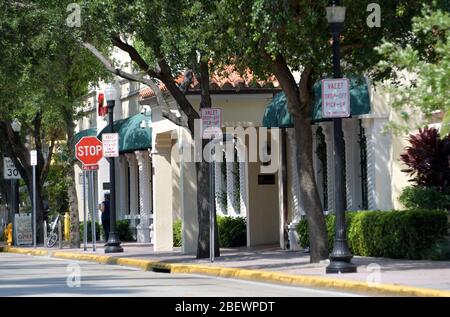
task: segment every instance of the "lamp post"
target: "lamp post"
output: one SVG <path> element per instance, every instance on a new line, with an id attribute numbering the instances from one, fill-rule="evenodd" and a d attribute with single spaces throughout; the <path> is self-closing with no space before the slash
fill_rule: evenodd
<path id="1" fill-rule="evenodd" d="M 108 239 L 105 250 L 105 253 L 116 253 L 123 252 L 123 248 L 119 245 L 121 244 L 118 233 L 116 229 L 116 206 L 115 179 L 115 160 L 114 156 L 109 158 L 110 172 L 110 231 Z M 115 100 L 118 99 L 118 93 L 116 89 L 113 84 L 109 84 L 105 90 L 105 98 L 107 103 L 108 113 L 108 118 L 109 124 L 107 129 L 108 133 L 113 133 L 114 117 L 114 112 Z"/>
<path id="2" fill-rule="evenodd" d="M 14 214 L 19 213 L 19 181 L 16 179 L 12 179 L 11 182 L 11 206 L 12 222 L 14 218 Z M 15 119 L 14 119 L 11 125 L 12 128 L 15 134 L 16 138 L 19 138 L 19 134 L 21 129 L 21 124 L 19 120 Z"/>
<path id="3" fill-rule="evenodd" d="M 335 273 L 355 273 L 357 269 L 355 265 L 351 263 L 352 255 L 348 247 L 347 241 L 345 217 L 345 176 L 344 157 L 345 153 L 342 126 L 342 118 L 333 118 L 334 138 L 335 186 L 335 236 L 333 249 L 330 255 L 330 263 L 326 269 L 326 274 Z M 333 78 L 342 78 L 340 63 L 339 35 L 343 28 L 345 17 L 345 7 L 340 6 L 340 0 L 335 0 L 326 8 L 327 18 L 329 26 L 333 39 Z"/>

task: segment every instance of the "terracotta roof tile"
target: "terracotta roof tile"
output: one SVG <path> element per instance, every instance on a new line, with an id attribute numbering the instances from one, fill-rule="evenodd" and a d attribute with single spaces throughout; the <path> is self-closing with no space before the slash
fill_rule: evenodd
<path id="1" fill-rule="evenodd" d="M 256 78 L 250 70 L 248 70 L 242 75 L 237 71 L 233 65 L 225 67 L 222 71 L 217 71 L 211 76 L 210 83 L 211 90 L 221 91 L 219 90 L 230 90 L 234 89 L 238 92 L 240 89 L 253 88 L 257 89 L 260 88 L 280 88 L 279 83 L 273 75 L 266 80 L 261 80 Z M 140 90 L 140 98 L 144 99 L 156 96 L 151 88 L 147 87 Z M 200 86 L 195 76 L 190 86 L 191 91 L 199 90 Z M 184 77 L 183 73 L 175 79 L 177 84 L 182 84 Z M 158 85 L 163 92 L 168 91 L 164 84 L 160 83 Z"/>

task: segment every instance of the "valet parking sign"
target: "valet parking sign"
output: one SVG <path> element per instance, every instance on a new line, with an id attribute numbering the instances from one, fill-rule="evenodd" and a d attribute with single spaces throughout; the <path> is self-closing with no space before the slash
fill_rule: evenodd
<path id="1" fill-rule="evenodd" d="M 208 139 L 221 134 L 222 132 L 221 128 L 222 122 L 222 110 L 219 108 L 201 108 L 201 112 L 202 134 L 203 138 Z"/>
<path id="2" fill-rule="evenodd" d="M 323 118 L 342 118 L 350 116 L 350 83 L 349 79 L 345 78 L 339 78 L 335 79 L 326 79 L 322 80 L 322 114 Z"/>

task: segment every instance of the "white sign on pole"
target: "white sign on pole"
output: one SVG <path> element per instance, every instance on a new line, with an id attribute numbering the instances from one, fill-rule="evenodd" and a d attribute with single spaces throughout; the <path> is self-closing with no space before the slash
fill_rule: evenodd
<path id="1" fill-rule="evenodd" d="M 214 136 L 222 133 L 221 127 L 222 125 L 222 109 L 218 108 L 201 108 L 202 130 L 202 134 L 203 138 L 210 138 Z"/>
<path id="2" fill-rule="evenodd" d="M 349 79 L 345 78 L 338 78 L 334 79 L 326 79 L 322 80 L 322 114 L 323 118 L 342 118 L 350 116 L 350 84 Z"/>
<path id="3" fill-rule="evenodd" d="M 119 157 L 119 134 L 117 133 L 105 133 L 102 135 L 103 151 L 103 156 L 106 157 Z"/>
<path id="4" fill-rule="evenodd" d="M 4 157 L 4 179 L 20 179 L 21 177 L 20 173 L 19 172 L 16 168 L 12 159 L 8 157 Z"/>
<path id="5" fill-rule="evenodd" d="M 36 150 L 32 150 L 30 153 L 30 162 L 31 166 L 37 166 L 37 152 Z"/>

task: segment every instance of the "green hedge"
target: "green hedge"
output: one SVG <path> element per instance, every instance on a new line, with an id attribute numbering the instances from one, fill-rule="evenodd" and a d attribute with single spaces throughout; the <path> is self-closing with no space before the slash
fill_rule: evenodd
<path id="1" fill-rule="evenodd" d="M 217 219 L 219 235 L 219 241 L 220 247 L 228 248 L 235 247 L 246 246 L 247 242 L 246 237 L 246 219 L 242 217 L 219 216 Z"/>
<path id="2" fill-rule="evenodd" d="M 129 220 L 118 220 L 116 223 L 116 228 L 119 234 L 119 239 L 123 242 L 135 241 L 133 238 L 133 236 L 129 226 L 130 222 Z M 98 241 L 104 234 L 103 226 L 98 222 L 96 222 L 96 235 Z M 87 221 L 88 231 L 88 242 L 92 242 L 92 230 L 91 221 Z M 84 222 L 80 222 L 79 230 L 80 234 L 80 240 L 83 241 L 83 230 Z"/>
<path id="3" fill-rule="evenodd" d="M 450 192 L 442 192 L 431 188 L 419 186 L 411 186 L 404 188 L 398 200 L 403 204 L 406 209 L 433 209 L 450 210 Z"/>
<path id="4" fill-rule="evenodd" d="M 95 228 L 97 241 L 104 235 L 103 228 L 99 222 L 96 222 L 95 224 Z M 88 242 L 92 242 L 92 223 L 89 219 L 89 221 L 87 221 L 87 240 Z M 84 222 L 80 222 L 79 228 L 80 240 L 82 242 L 83 242 L 84 236 Z"/>
<path id="5" fill-rule="evenodd" d="M 246 246 L 247 241 L 246 238 L 246 219 L 241 217 L 219 216 L 218 215 L 217 220 L 219 235 L 219 241 L 220 247 L 224 248 Z M 181 233 L 182 226 L 181 225 L 181 220 L 177 220 L 173 226 L 173 236 L 174 246 L 177 247 L 181 246 L 182 242 Z"/>
<path id="6" fill-rule="evenodd" d="M 437 244 L 441 244 L 447 233 L 448 225 L 447 211 L 416 209 L 418 210 L 395 211 L 372 211 L 346 212 L 346 218 L 348 238 L 348 244 L 354 255 L 411 259 L 428 259 L 435 258 L 437 253 L 430 254 Z M 300 243 L 302 247 L 308 246 L 309 242 L 306 219 L 303 219 L 298 226 L 298 231 L 300 238 Z M 335 218 L 332 213 L 326 217 L 329 246 L 330 253 L 332 248 L 334 240 L 334 226 Z M 447 252 L 444 251 L 440 253 L 445 259 Z M 445 249 L 445 246 L 440 249 Z"/>
<path id="7" fill-rule="evenodd" d="M 177 220 L 173 225 L 173 246 L 176 247 L 181 247 L 182 245 L 182 224 L 181 220 Z"/>

